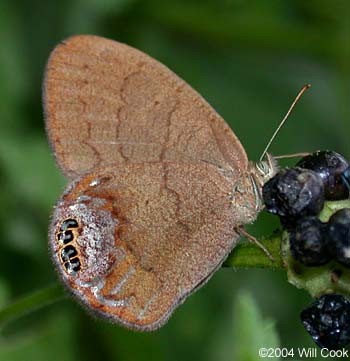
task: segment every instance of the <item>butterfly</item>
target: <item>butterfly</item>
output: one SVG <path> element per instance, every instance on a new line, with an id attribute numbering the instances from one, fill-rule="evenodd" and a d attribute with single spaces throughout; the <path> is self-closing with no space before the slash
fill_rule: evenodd
<path id="1" fill-rule="evenodd" d="M 276 165 L 270 156 L 256 164 L 249 162 L 246 153 L 239 140 L 225 122 L 197 92 L 166 67 L 142 52 L 124 44 L 97 36 L 81 35 L 66 39 L 53 50 L 47 65 L 43 87 L 43 100 L 47 134 L 58 165 L 70 183 L 55 206 L 49 232 L 49 241 L 52 258 L 61 279 L 74 296 L 94 314 L 131 329 L 144 331 L 156 329 L 164 324 L 175 309 L 191 294 L 206 283 L 237 244 L 241 227 L 253 222 L 262 208 L 261 186 L 276 173 Z"/>

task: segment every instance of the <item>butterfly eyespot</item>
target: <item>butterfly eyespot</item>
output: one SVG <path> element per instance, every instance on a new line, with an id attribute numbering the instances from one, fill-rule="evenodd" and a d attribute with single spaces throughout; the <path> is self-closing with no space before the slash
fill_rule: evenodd
<path id="1" fill-rule="evenodd" d="M 63 232 L 73 228 L 78 228 L 79 226 L 78 222 L 74 219 L 65 219 L 67 220 L 63 221 L 60 227 L 60 231 L 62 231 Z"/>
<path id="2" fill-rule="evenodd" d="M 59 242 L 65 245 L 66 244 L 70 243 L 74 239 L 74 235 L 72 231 L 69 230 L 64 232 L 60 232 L 57 234 L 57 238 Z"/>
<path id="3" fill-rule="evenodd" d="M 64 267 L 65 267 L 68 274 L 75 275 L 81 269 L 81 265 L 80 261 L 78 257 L 76 257 L 70 260 L 65 263 L 64 262 Z"/>
<path id="4" fill-rule="evenodd" d="M 78 272 L 81 268 L 81 264 L 79 259 L 80 258 L 76 257 L 70 260 L 70 261 L 72 269 L 74 272 Z"/>
<path id="5" fill-rule="evenodd" d="M 61 251 L 61 256 L 62 262 L 66 262 L 70 260 L 70 259 L 78 255 L 76 248 L 74 246 L 70 245 L 67 246 L 65 246 Z"/>
<path id="6" fill-rule="evenodd" d="M 90 193 L 86 192 L 82 189 L 73 197 L 68 201 L 62 202 L 56 207 L 53 219 L 50 237 L 51 245 L 55 262 L 62 273 L 64 279 L 74 277 L 73 283 L 78 287 L 82 287 L 80 283 L 87 284 L 107 276 L 110 272 L 116 260 L 118 252 L 115 248 L 116 242 L 116 226 L 120 222 L 115 213 L 113 207 L 114 205 L 112 197 L 105 196 L 104 198 L 93 196 L 90 185 L 91 179 L 101 180 L 104 175 L 101 177 L 87 177 L 85 186 Z M 60 231 L 62 224 L 70 219 L 77 220 L 78 228 L 74 228 L 68 229 L 64 232 Z M 103 186 L 102 182 L 94 188 L 94 192 L 99 191 Z M 86 202 L 86 197 L 90 198 Z"/>

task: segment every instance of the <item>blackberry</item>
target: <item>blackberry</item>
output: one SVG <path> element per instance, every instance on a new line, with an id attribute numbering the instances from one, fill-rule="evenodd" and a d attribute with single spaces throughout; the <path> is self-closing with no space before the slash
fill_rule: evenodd
<path id="1" fill-rule="evenodd" d="M 263 185 L 263 198 L 267 211 L 273 214 L 280 216 L 282 224 L 287 228 L 291 228 L 298 219 L 305 216 L 318 214 L 322 210 L 324 203 L 324 185 L 321 177 L 314 171 L 297 167 L 289 169 L 284 169 Z"/>
<path id="2" fill-rule="evenodd" d="M 350 193 L 350 165 L 342 174 L 341 176 L 344 183 L 347 187 Z"/>
<path id="3" fill-rule="evenodd" d="M 349 164 L 343 156 L 333 151 L 319 151 L 301 159 L 296 166 L 307 169 L 313 170 L 321 176 L 325 187 L 325 200 L 339 200 L 348 198 L 349 194 L 349 185 L 344 180 L 343 174 L 349 168 Z"/>
<path id="4" fill-rule="evenodd" d="M 328 247 L 330 251 L 334 258 L 340 263 L 350 268 L 350 209 L 341 209 L 332 215 L 329 220 L 327 226 L 327 232 L 326 234 Z"/>
<path id="5" fill-rule="evenodd" d="M 312 338 L 315 343 L 322 348 L 326 348 L 335 350 L 346 346 L 350 341 L 350 302 L 341 295 L 333 294 L 326 294 L 317 299 L 307 308 L 302 311 L 300 316 L 303 325 Z"/>
<path id="6" fill-rule="evenodd" d="M 300 219 L 295 226 L 290 232 L 290 247 L 293 258 L 308 266 L 318 266 L 327 263 L 331 258 L 324 235 L 325 224 L 320 221 L 317 217 L 311 216 Z"/>

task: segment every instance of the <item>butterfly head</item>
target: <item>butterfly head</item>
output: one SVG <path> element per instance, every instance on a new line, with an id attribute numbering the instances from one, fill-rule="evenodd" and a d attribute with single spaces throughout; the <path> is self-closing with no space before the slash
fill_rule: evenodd
<path id="1" fill-rule="evenodd" d="M 256 163 L 252 163 L 250 167 L 250 176 L 253 187 L 253 190 L 255 195 L 256 209 L 260 211 L 263 207 L 262 194 L 262 189 L 263 185 L 275 175 L 279 170 L 277 162 L 275 158 L 270 154 L 266 153 L 265 157 L 260 161 Z"/>
<path id="2" fill-rule="evenodd" d="M 251 172 L 253 176 L 257 186 L 260 188 L 278 172 L 278 165 L 276 160 L 271 154 L 267 153 L 266 154 L 265 159 L 262 160 L 254 164 Z"/>

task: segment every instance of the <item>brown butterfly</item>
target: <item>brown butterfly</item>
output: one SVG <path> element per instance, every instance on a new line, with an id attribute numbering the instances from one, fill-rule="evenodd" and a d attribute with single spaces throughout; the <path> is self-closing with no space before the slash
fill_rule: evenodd
<path id="1" fill-rule="evenodd" d="M 271 156 L 257 164 L 250 163 L 240 142 L 226 123 L 201 96 L 166 67 L 138 50 L 117 42 L 99 37 L 86 35 L 69 38 L 55 48 L 48 62 L 44 84 L 44 103 L 47 132 L 59 166 L 70 183 L 55 207 L 49 236 L 53 260 L 60 276 L 66 286 L 93 313 L 129 328 L 140 330 L 153 330 L 164 324 L 177 306 L 206 282 L 220 266 L 238 241 L 240 227 L 255 220 L 262 207 L 261 186 L 276 173 L 276 167 Z"/>

